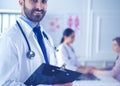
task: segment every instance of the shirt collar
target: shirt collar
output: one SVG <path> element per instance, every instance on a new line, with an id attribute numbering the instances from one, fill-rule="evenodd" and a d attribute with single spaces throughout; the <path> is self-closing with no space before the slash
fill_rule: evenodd
<path id="1" fill-rule="evenodd" d="M 19 25 L 21 25 L 24 32 L 25 32 L 26 36 L 29 36 L 27 37 L 31 36 L 32 33 L 35 37 L 35 35 L 33 32 L 33 29 L 36 25 L 33 23 L 34 27 L 33 28 L 27 23 L 20 17 L 16 20 L 21 24 Z M 39 23 L 42 34 L 43 35 L 44 30 L 42 26 L 41 27 L 41 23 L 40 25 Z M 31 20 L 30 22 L 32 23 Z M 23 17 L 24 17 L 24 16 L 23 15 Z M 26 17 L 26 19 L 27 19 L 27 18 Z M 26 29 L 25 30 L 25 28 L 26 28 Z"/>
<path id="2" fill-rule="evenodd" d="M 36 25 L 31 21 L 22 15 L 21 16 L 20 18 L 24 21 L 32 28 L 36 27 Z M 39 24 L 39 26 L 40 26 L 40 25 Z"/>

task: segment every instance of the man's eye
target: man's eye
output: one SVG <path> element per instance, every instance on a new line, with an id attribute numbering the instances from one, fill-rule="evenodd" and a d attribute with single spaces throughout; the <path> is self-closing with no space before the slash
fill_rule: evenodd
<path id="1" fill-rule="evenodd" d="M 44 4 L 47 3 L 47 0 L 42 0 L 40 1 Z M 34 3 L 37 3 L 39 1 L 37 0 L 30 0 Z"/>
<path id="2" fill-rule="evenodd" d="M 32 0 L 32 2 L 37 3 L 39 1 L 37 0 Z"/>
<path id="3" fill-rule="evenodd" d="M 47 0 L 41 0 L 42 3 L 47 3 Z"/>

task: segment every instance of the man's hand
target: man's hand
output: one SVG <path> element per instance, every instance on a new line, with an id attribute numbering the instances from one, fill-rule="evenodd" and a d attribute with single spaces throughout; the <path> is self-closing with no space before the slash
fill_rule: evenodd
<path id="1" fill-rule="evenodd" d="M 85 73 L 86 69 L 86 67 L 81 67 L 83 66 L 77 68 L 77 72 L 84 73 Z"/>
<path id="2" fill-rule="evenodd" d="M 71 83 L 65 83 L 67 84 L 63 84 L 53 85 L 56 86 L 73 86 L 73 84 Z"/>
<path id="3" fill-rule="evenodd" d="M 87 67 L 86 69 L 88 73 L 93 74 L 95 73 L 93 72 L 97 69 L 94 67 Z"/>

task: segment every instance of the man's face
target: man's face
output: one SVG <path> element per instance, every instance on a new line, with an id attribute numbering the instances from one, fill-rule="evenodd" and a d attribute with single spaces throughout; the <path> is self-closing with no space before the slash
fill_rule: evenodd
<path id="1" fill-rule="evenodd" d="M 22 14 L 27 17 L 30 21 L 35 22 L 40 22 L 43 18 L 45 16 L 47 7 L 47 0 L 23 0 L 24 1 L 21 0 L 19 1 L 22 1 Z"/>

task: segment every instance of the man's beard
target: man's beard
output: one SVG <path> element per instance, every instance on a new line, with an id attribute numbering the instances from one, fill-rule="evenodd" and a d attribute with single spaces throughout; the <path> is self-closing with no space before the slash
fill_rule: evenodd
<path id="1" fill-rule="evenodd" d="M 24 5 L 24 11 L 25 15 L 30 21 L 35 22 L 40 22 L 42 20 L 46 13 L 47 12 L 42 9 L 40 10 L 36 8 L 31 9 L 31 10 L 26 7 L 25 2 Z M 40 12 L 42 14 L 38 15 L 37 14 L 35 15 L 34 15 L 34 12 Z"/>

